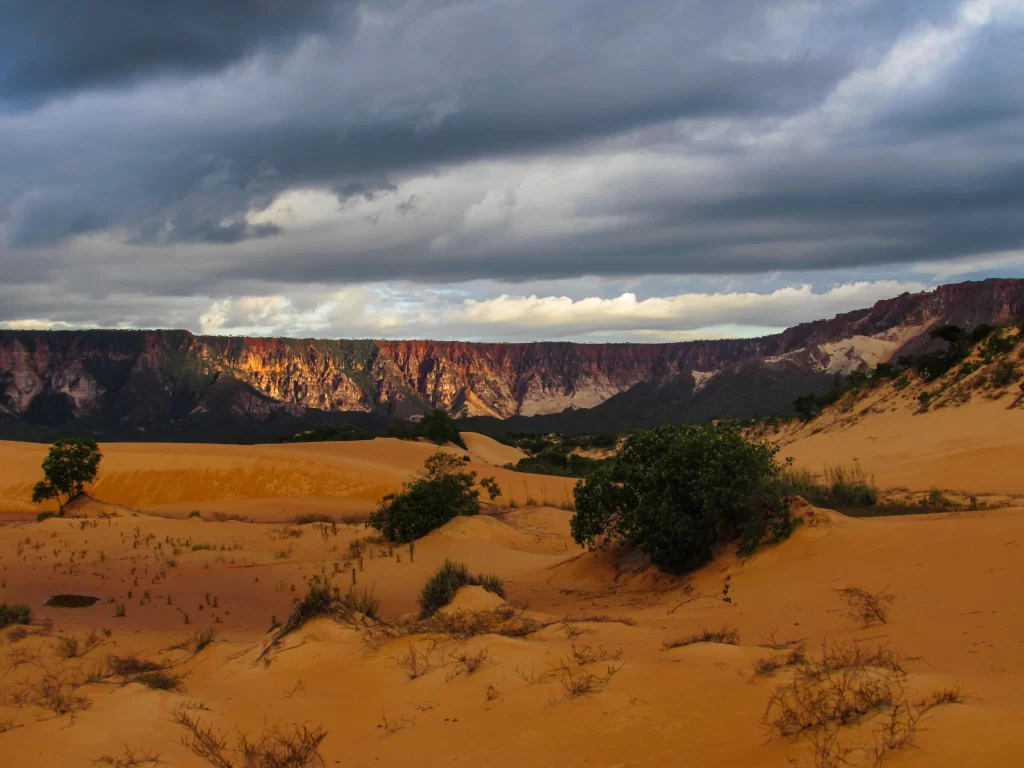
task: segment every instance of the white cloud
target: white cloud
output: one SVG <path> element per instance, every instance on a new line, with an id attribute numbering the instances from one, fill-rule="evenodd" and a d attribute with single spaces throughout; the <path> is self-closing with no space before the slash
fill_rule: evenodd
<path id="1" fill-rule="evenodd" d="M 0 328 L 11 330 L 67 330 L 72 328 L 79 327 L 63 321 L 57 320 L 33 318 L 20 319 L 0 322 Z"/>
<path id="2" fill-rule="evenodd" d="M 613 298 L 590 297 L 574 300 L 566 296 L 516 296 L 504 295 L 488 300 L 467 300 L 448 317 L 452 321 L 464 321 L 473 325 L 503 327 L 536 331 L 555 331 L 558 335 L 614 331 L 647 332 L 657 331 L 690 332 L 718 325 L 776 327 L 828 316 L 869 305 L 882 298 L 890 297 L 905 291 L 919 291 L 926 287 L 920 283 L 899 283 L 892 280 L 841 285 L 822 293 L 815 293 L 809 284 L 778 289 L 770 293 L 692 293 L 640 300 L 634 293 L 625 293 Z"/>
<path id="3" fill-rule="evenodd" d="M 214 301 L 200 319 L 199 326 L 204 333 L 247 335 L 415 338 L 499 340 L 580 338 L 661 341 L 762 335 L 793 325 L 872 305 L 877 300 L 928 287 L 919 282 L 867 281 L 839 285 L 816 293 L 810 284 L 782 288 L 766 293 L 746 292 L 690 293 L 641 299 L 631 291 L 612 296 L 501 295 L 482 299 L 468 298 L 440 288 L 420 288 L 404 293 L 380 284 L 350 287 L 320 294 L 309 309 L 301 309 L 286 296 L 239 297 Z"/>

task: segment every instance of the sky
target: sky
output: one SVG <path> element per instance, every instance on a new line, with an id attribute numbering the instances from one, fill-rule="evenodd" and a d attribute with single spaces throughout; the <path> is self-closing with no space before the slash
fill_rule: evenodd
<path id="1" fill-rule="evenodd" d="M 0 0 L 0 328 L 186 328 L 198 333 L 347 338 L 418 338 L 484 340 L 664 341 L 759 335 L 945 283 L 1024 273 L 1024 0 L 557 0 Z"/>

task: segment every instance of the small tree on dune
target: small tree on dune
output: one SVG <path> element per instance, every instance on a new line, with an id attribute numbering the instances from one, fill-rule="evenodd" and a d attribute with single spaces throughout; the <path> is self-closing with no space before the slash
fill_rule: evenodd
<path id="1" fill-rule="evenodd" d="M 384 496 L 379 507 L 369 518 L 367 525 L 379 531 L 391 542 L 408 543 L 427 534 L 455 517 L 476 515 L 479 511 L 480 486 L 492 501 L 500 495 L 501 489 L 493 478 L 476 479 L 476 473 L 463 471 L 463 461 L 456 455 L 439 450 L 425 461 L 425 475 L 403 485 L 401 492 Z"/>
<path id="2" fill-rule="evenodd" d="M 435 409 L 425 415 L 419 425 L 419 432 L 428 439 L 440 445 L 449 442 L 465 449 L 466 445 L 454 421 L 446 411 L 439 409 Z"/>
<path id="3" fill-rule="evenodd" d="M 52 445 L 47 456 L 42 463 L 44 479 L 36 483 L 32 492 L 32 501 L 37 504 L 50 499 L 56 500 L 59 507 L 59 514 L 63 514 L 65 505 L 83 492 L 84 486 L 95 479 L 102 456 L 95 441 L 87 438 L 58 440 Z"/>

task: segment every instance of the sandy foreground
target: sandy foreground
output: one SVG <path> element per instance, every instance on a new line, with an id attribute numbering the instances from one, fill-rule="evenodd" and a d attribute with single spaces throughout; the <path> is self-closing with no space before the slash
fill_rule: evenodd
<path id="1" fill-rule="evenodd" d="M 524 484 L 537 506 L 498 507 L 479 517 L 458 519 L 406 549 L 365 541 L 360 555 L 351 544 L 374 533 L 355 523 L 325 529 L 290 522 L 298 511 L 360 509 L 416 471 L 432 447 L 395 441 L 293 446 L 104 445 L 103 473 L 92 493 L 106 504 L 85 505 L 86 518 L 22 522 L 14 506 L 37 476 L 42 447 L 0 443 L 0 494 L 10 522 L 0 526 L 0 602 L 31 604 L 36 620 L 27 637 L 0 633 L 0 762 L 5 766 L 90 766 L 100 758 L 147 750 L 171 766 L 209 766 L 181 743 L 188 731 L 174 719 L 182 711 L 221 732 L 231 748 L 240 732 L 256 738 L 272 727 L 322 726 L 327 733 L 320 750 L 326 766 L 427 765 L 762 766 L 815 765 L 811 740 L 777 736 L 761 722 L 774 689 L 795 680 L 792 666 L 757 676 L 754 664 L 803 646 L 811 660 L 837 648 L 887 649 L 902 658 L 901 696 L 912 703 L 942 689 L 962 689 L 963 702 L 935 706 L 922 715 L 912 745 L 886 753 L 886 764 L 930 766 L 1017 766 L 1024 747 L 1024 561 L 1024 509 L 854 520 L 807 506 L 795 509 L 805 520 L 791 539 L 742 561 L 727 553 L 688 579 L 664 577 L 611 553 L 584 553 L 570 541 L 569 512 L 539 503 L 572 483 L 508 473 L 491 465 L 513 459 L 504 447 L 474 436 L 469 443 L 472 469 Z M 475 587 L 461 591 L 444 624 L 393 631 L 320 619 L 305 625 L 265 656 L 271 622 L 284 620 L 312 577 L 325 572 L 341 590 L 370 588 L 391 625 L 412 620 L 422 583 L 446 557 L 505 579 L 506 601 Z M 108 675 L 80 684 L 110 658 L 134 654 L 182 674 L 180 692 L 155 690 Z M 886 715 L 880 710 L 835 729 L 849 764 L 867 766 Z M 850 586 L 893 595 L 887 622 L 863 626 L 836 591 Z M 738 644 L 704 642 L 662 650 L 679 637 L 725 627 L 737 630 Z M 48 685 L 72 698 L 63 715 L 24 700 Z M 89 609 L 43 608 L 48 595 L 66 592 L 102 598 Z M 93 631 L 99 644 L 75 658 L 60 658 L 61 639 L 85 640 Z M 217 631 L 214 641 L 196 654 L 188 641 L 207 628 Z M 213 520 L 216 511 L 250 516 L 255 522 Z M 495 630 L 469 637 L 474 622 Z M 203 518 L 183 519 L 195 507 Z"/>

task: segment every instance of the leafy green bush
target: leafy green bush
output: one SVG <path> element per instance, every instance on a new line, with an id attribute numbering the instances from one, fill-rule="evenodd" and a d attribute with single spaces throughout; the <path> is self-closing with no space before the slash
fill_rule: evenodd
<path id="1" fill-rule="evenodd" d="M 10 625 L 19 624 L 26 625 L 31 623 L 31 611 L 28 605 L 20 604 L 12 604 L 0 603 L 0 629 Z"/>
<path id="2" fill-rule="evenodd" d="M 36 519 L 37 522 L 41 522 L 47 519 L 56 517 L 58 515 L 51 511 L 45 511 L 37 514 Z"/>
<path id="3" fill-rule="evenodd" d="M 427 414 L 417 423 L 411 423 L 407 421 L 394 421 L 387 428 L 386 436 L 404 440 L 414 440 L 424 437 L 437 444 L 452 443 L 466 450 L 466 446 L 454 422 L 448 413 L 440 409 L 435 409 Z"/>
<path id="4" fill-rule="evenodd" d="M 613 456 L 603 459 L 594 459 L 573 454 L 566 454 L 554 451 L 545 451 L 534 457 L 529 457 L 522 459 L 516 464 L 507 464 L 505 468 L 514 471 L 533 474 L 582 478 L 595 472 L 608 471 L 615 460 Z"/>
<path id="5" fill-rule="evenodd" d="M 777 541 L 791 534 L 793 523 L 779 491 L 775 446 L 747 441 L 735 426 L 710 425 L 704 426 L 663 427 L 633 433 L 627 439 L 612 471 L 606 475 L 592 475 L 576 484 L 574 491 L 576 511 L 570 523 L 574 540 L 593 549 L 620 540 L 647 554 L 660 569 L 675 573 L 693 569 L 710 561 L 717 545 L 738 541 L 741 554 L 750 554 L 762 541 Z"/>
<path id="6" fill-rule="evenodd" d="M 479 511 L 479 489 L 474 487 L 477 483 L 475 472 L 461 471 L 464 466 L 460 458 L 440 450 L 425 461 L 425 474 L 412 482 L 405 483 L 401 492 L 385 496 L 377 510 L 370 515 L 367 526 L 379 531 L 389 541 L 400 543 L 410 542 L 427 534 L 455 517 L 476 515 Z M 479 483 L 493 501 L 502 491 L 493 478 L 484 478 Z"/>
<path id="7" fill-rule="evenodd" d="M 480 586 L 486 590 L 504 598 L 504 581 L 494 574 L 472 575 L 465 564 L 446 559 L 443 564 L 428 580 L 424 586 L 419 600 L 421 618 L 426 619 L 433 615 L 436 611 L 452 602 L 459 588 L 469 585 Z"/>
<path id="8" fill-rule="evenodd" d="M 419 430 L 422 436 L 437 444 L 452 443 L 464 449 L 466 446 L 454 422 L 448 413 L 440 409 L 435 409 L 424 416 L 419 425 Z"/>

